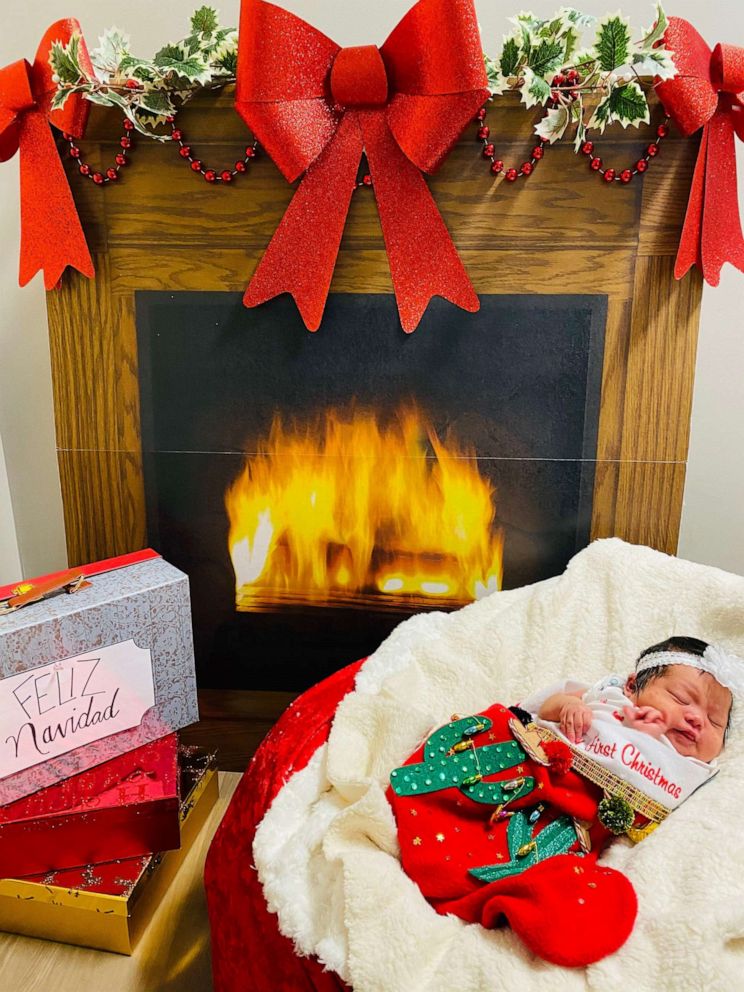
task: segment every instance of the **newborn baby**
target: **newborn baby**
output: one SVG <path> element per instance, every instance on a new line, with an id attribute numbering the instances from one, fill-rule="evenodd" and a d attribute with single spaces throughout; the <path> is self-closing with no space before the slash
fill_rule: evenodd
<path id="1" fill-rule="evenodd" d="M 724 671 L 729 658 L 722 651 L 694 637 L 673 637 L 642 652 L 634 673 L 626 677 L 611 674 L 592 687 L 568 679 L 522 701 L 521 707 L 535 715 L 537 724 L 551 729 L 580 752 L 584 752 L 671 809 L 686 798 L 716 771 L 714 760 L 722 751 L 732 703 L 732 693 L 709 670 Z M 654 739 L 645 741 L 639 735 Z"/>

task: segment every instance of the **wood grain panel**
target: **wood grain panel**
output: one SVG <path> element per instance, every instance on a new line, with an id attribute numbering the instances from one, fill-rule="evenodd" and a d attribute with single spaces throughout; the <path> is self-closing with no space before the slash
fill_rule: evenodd
<path id="1" fill-rule="evenodd" d="M 617 499 L 613 534 L 630 542 L 645 545 L 670 554 L 676 554 L 678 540 L 680 512 L 683 498 L 686 467 L 684 462 L 621 462 L 618 466 Z"/>
<path id="2" fill-rule="evenodd" d="M 639 460 L 685 461 L 687 456 L 700 303 L 702 295 L 702 279 L 696 271 L 683 280 L 677 281 L 673 278 L 674 258 L 670 256 L 640 257 L 636 266 L 631 338 L 628 359 L 626 398 L 622 432 L 622 459 Z"/>

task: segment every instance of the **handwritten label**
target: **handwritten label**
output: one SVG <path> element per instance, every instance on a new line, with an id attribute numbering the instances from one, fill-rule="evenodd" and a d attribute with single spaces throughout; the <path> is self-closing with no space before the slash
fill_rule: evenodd
<path id="1" fill-rule="evenodd" d="M 151 653 L 131 640 L 37 668 L 0 680 L 0 779 L 82 746 L 139 725 L 144 715 L 155 703 Z"/>

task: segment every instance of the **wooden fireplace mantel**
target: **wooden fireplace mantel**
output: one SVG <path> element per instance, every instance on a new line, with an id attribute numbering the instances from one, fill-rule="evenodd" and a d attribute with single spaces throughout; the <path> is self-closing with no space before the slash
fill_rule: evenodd
<path id="1" fill-rule="evenodd" d="M 643 180 L 606 187 L 567 140 L 548 150 L 533 176 L 514 185 L 492 179 L 471 125 L 430 187 L 479 294 L 606 294 L 608 303 L 591 536 L 616 536 L 675 553 L 683 498 L 702 280 L 695 271 L 676 283 L 673 268 L 698 143 L 671 133 Z M 140 424 L 135 291 L 243 291 L 294 192 L 266 155 L 259 155 L 247 174 L 227 188 L 215 188 L 190 171 L 173 146 L 139 138 L 120 180 L 102 189 L 81 178 L 69 157 L 66 166 L 97 269 L 94 281 L 69 272 L 48 301 L 57 444 L 69 561 L 75 565 L 140 549 L 147 544 Z M 190 737 L 222 749 L 221 767 L 239 769 L 292 694 L 200 690 L 202 720 Z M 336 292 L 391 293 L 392 287 L 373 194 L 364 188 L 354 195 L 331 288 Z M 178 117 L 196 153 L 210 165 L 225 167 L 239 158 L 251 136 L 233 109 L 231 90 L 199 96 Z M 488 119 L 500 157 L 510 164 L 522 163 L 535 143 L 532 128 L 537 118 L 512 95 L 499 98 Z M 598 145 L 606 164 L 624 169 L 639 157 L 663 114 L 653 101 L 651 129 L 610 129 Z M 86 160 L 96 167 L 109 165 L 118 149 L 120 114 L 94 107 L 83 147 Z M 183 347 L 189 348 L 189 327 L 184 327 Z"/>
<path id="2" fill-rule="evenodd" d="M 696 142 L 671 133 L 643 179 L 606 187 L 567 140 L 549 149 L 533 176 L 514 185 L 493 180 L 471 126 L 430 185 L 478 293 L 606 293 L 608 305 L 592 528 L 592 537 L 615 535 L 672 553 L 676 551 L 685 477 L 695 356 L 702 283 L 696 271 L 675 282 L 673 268 L 696 152 Z M 74 162 L 67 160 L 70 181 L 96 265 L 95 281 L 67 272 L 60 290 L 48 294 L 56 431 L 69 561 L 78 564 L 139 549 L 147 544 L 141 451 L 134 296 L 136 290 L 243 290 L 294 192 L 264 153 L 229 188 L 215 188 L 190 171 L 173 146 L 139 137 L 119 183 L 100 188 L 78 176 Z M 336 292 L 391 293 L 392 286 L 372 192 L 363 189 L 354 196 L 331 289 Z M 207 163 L 224 167 L 238 159 L 251 135 L 233 109 L 231 89 L 196 98 L 178 117 L 196 153 Z M 500 157 L 519 165 L 535 142 L 531 130 L 537 118 L 510 95 L 499 98 L 489 120 Z M 639 130 L 611 127 L 598 145 L 606 163 L 622 168 L 638 159 L 663 114 L 652 98 L 652 128 Z M 121 132 L 119 113 L 94 107 L 83 147 L 87 161 L 103 167 L 113 159 Z"/>

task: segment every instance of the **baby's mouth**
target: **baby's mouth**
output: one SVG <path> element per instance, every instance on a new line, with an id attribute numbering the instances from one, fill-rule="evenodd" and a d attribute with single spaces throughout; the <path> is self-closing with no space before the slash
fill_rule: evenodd
<path id="1" fill-rule="evenodd" d="M 697 741 L 697 734 L 693 731 L 677 728 L 673 728 L 672 732 L 679 737 L 687 741 L 691 744 L 695 744 Z"/>

